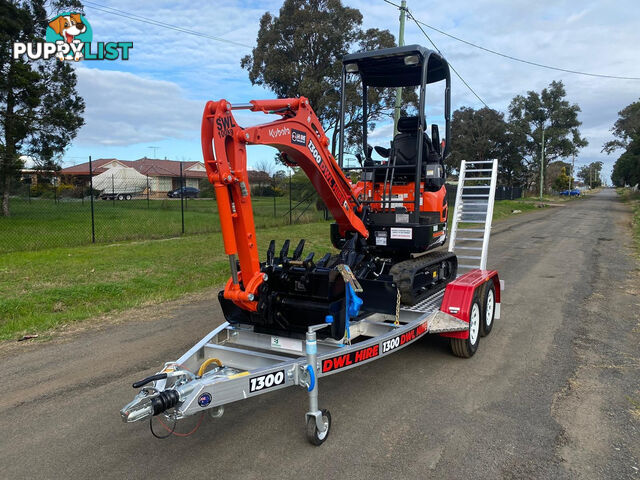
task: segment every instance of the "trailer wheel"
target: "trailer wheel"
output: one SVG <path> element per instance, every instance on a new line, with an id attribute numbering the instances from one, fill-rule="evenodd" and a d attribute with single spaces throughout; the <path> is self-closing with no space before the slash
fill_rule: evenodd
<path id="1" fill-rule="evenodd" d="M 126 194 L 125 198 L 126 200 L 130 200 L 132 199 L 132 195 L 130 194 Z"/>
<path id="2" fill-rule="evenodd" d="M 482 309 L 476 293 L 476 295 L 474 295 L 470 311 L 468 332 L 469 332 L 468 338 L 464 339 L 454 338 L 450 338 L 450 345 L 453 354 L 459 357 L 466 358 L 470 358 L 476 353 L 478 346 L 480 334 L 480 329 L 482 321 Z"/>
<path id="3" fill-rule="evenodd" d="M 117 200 L 121 201 L 124 200 L 124 196 L 122 194 L 118 194 L 117 196 Z"/>
<path id="4" fill-rule="evenodd" d="M 481 324 L 480 333 L 481 336 L 487 336 L 491 331 L 493 326 L 495 315 L 495 287 L 491 279 L 486 290 L 484 301 L 484 313 Z"/>
<path id="5" fill-rule="evenodd" d="M 331 424 L 331 416 L 329 411 L 325 409 L 321 409 L 323 423 L 324 423 L 327 429 L 323 432 L 319 432 L 316 423 L 315 417 L 311 416 L 307 416 L 306 435 L 309 442 L 316 446 L 322 445 L 328 436 L 330 432 Z"/>

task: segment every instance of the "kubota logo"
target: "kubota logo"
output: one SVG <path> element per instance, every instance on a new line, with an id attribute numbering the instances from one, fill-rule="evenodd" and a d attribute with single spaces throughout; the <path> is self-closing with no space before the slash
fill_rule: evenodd
<path id="1" fill-rule="evenodd" d="M 84 60 L 115 60 L 119 58 L 129 60 L 129 51 L 133 46 L 133 42 L 98 42 L 92 45 L 93 33 L 91 26 L 84 15 L 75 12 L 61 13 L 50 21 L 46 30 L 46 37 L 44 42 L 15 42 L 13 46 L 13 58 L 17 59 L 26 54 L 29 59 L 33 60 L 48 59 L 54 56 L 60 61 L 71 60 L 75 61 Z"/>
<path id="2" fill-rule="evenodd" d="M 268 133 L 272 138 L 276 138 L 282 136 L 291 134 L 290 133 L 290 129 L 287 127 L 282 127 L 284 128 L 280 128 L 270 129 Z"/>

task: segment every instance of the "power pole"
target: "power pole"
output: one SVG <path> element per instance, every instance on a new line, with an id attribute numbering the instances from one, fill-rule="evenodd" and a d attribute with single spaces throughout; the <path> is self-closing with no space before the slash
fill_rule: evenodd
<path id="1" fill-rule="evenodd" d="M 575 163 L 575 152 L 573 152 L 572 155 L 572 165 L 571 170 L 570 183 L 569 190 L 572 190 L 573 184 L 574 169 Z"/>
<path id="2" fill-rule="evenodd" d="M 396 94 L 394 116 L 394 137 L 398 133 L 397 129 L 398 121 L 400 117 L 401 106 L 402 102 L 402 87 L 398 87 L 396 90 Z M 400 10 L 400 18 L 399 16 L 400 24 L 398 46 L 404 46 L 404 32 L 405 28 L 406 8 L 406 1 L 402 0 Z"/>
<path id="3" fill-rule="evenodd" d="M 542 137 L 541 158 L 541 164 L 540 169 L 541 167 L 540 178 L 540 199 L 542 202 L 543 196 L 544 174 L 544 124 L 542 127 Z"/>

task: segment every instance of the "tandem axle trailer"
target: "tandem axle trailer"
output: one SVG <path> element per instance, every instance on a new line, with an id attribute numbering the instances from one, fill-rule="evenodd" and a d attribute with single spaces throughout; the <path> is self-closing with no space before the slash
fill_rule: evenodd
<path id="1" fill-rule="evenodd" d="M 468 271 L 451 282 L 442 290 L 411 306 L 397 305 L 395 316 L 377 313 L 349 323 L 347 342 L 317 338 L 316 332 L 330 325 L 325 323 L 309 327 L 305 339 L 277 336 L 255 332 L 253 326 L 225 322 L 207 335 L 176 361 L 167 363 L 160 372 L 133 384 L 134 388 L 142 388 L 134 399 L 120 411 L 124 422 L 134 422 L 160 415 L 174 425 L 181 419 L 207 411 L 214 417 L 222 416 L 226 404 L 291 386 L 298 386 L 308 390 L 309 409 L 306 415 L 306 430 L 308 441 L 319 446 L 326 440 L 331 428 L 331 412 L 318 406 L 318 384 L 322 377 L 360 366 L 399 351 L 427 334 L 436 334 L 450 338 L 453 355 L 467 358 L 475 355 L 480 337 L 490 334 L 495 319 L 500 318 L 500 298 L 502 283 L 496 270 L 486 270 L 487 259 L 498 167 L 497 160 L 468 162 L 462 160 L 449 243 L 449 252 L 463 251 L 456 257 L 466 261 L 457 267 Z M 338 265 L 346 283 L 356 280 L 346 266 Z"/>
<path id="2" fill-rule="evenodd" d="M 135 399 L 120 411 L 124 422 L 136 422 L 158 415 L 174 425 L 181 419 L 207 411 L 214 417 L 221 416 L 226 404 L 292 386 L 304 387 L 308 393 L 309 410 L 306 414 L 306 436 L 313 445 L 322 445 L 331 429 L 331 413 L 318 407 L 319 380 L 325 376 L 349 370 L 397 352 L 429 333 L 449 337 L 453 354 L 468 358 L 476 352 L 480 336 L 490 333 L 494 320 L 500 317 L 500 283 L 497 272 L 475 269 L 448 284 L 445 289 L 410 307 L 401 308 L 398 316 L 375 314 L 349 325 L 350 343 L 343 343 L 330 339 L 317 340 L 316 331 L 328 327 L 327 323 L 309 327 L 305 340 L 253 332 L 253 326 L 225 323 L 213 330 L 176 361 L 167 363 L 160 372 L 133 384 L 134 388 L 141 388 Z"/>

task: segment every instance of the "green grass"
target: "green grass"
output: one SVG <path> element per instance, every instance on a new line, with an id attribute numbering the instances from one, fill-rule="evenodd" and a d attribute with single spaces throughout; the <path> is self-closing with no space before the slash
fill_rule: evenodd
<path id="1" fill-rule="evenodd" d="M 0 254 L 0 340 L 19 338 L 26 333 L 41 333 L 60 326 L 140 306 L 159 303 L 222 285 L 229 276 L 228 262 L 223 249 L 221 234 L 214 232 L 197 235 L 178 236 L 161 240 L 128 241 L 113 244 L 75 245 L 36 251 L 10 251 Z M 293 249 L 298 239 L 304 238 L 308 241 L 304 252 L 315 251 L 317 258 L 332 250 L 329 237 L 329 222 L 318 222 L 288 226 L 279 225 L 287 219 L 269 217 L 269 205 L 263 198 L 253 203 L 256 210 L 257 238 L 262 256 L 270 239 L 276 239 L 278 249 L 286 238 L 291 238 Z M 219 230 L 217 215 L 212 215 L 214 201 L 205 199 L 189 203 L 189 213 L 193 215 L 191 226 L 200 220 L 212 229 Z M 494 219 L 498 220 L 512 215 L 513 210 L 529 211 L 536 209 L 537 201 L 515 200 L 495 202 Z M 79 223 L 74 226 L 65 218 L 58 218 L 60 212 L 52 205 L 50 215 L 44 227 L 33 222 L 33 235 L 46 233 L 46 228 L 67 224 L 69 232 L 77 232 Z M 149 229 L 160 233 L 166 229 L 166 223 L 162 225 L 149 225 Z M 15 232 L 2 231 L 2 238 L 11 237 L 15 238 Z M 174 227 L 180 223 L 178 211 L 178 220 L 172 219 Z M 158 217 L 168 223 L 168 214 Z M 140 216 L 137 212 L 133 217 L 140 224 Z M 115 208 L 141 208 L 126 205 Z M 278 226 L 269 225 L 273 220 Z M 111 207 L 105 202 L 103 208 Z"/>
<path id="2" fill-rule="evenodd" d="M 617 191 L 622 201 L 630 204 L 633 212 L 632 225 L 632 229 L 636 251 L 640 256 L 640 191 L 633 192 L 630 188 L 618 188 Z"/>
<path id="3" fill-rule="evenodd" d="M 86 245 L 91 243 L 91 215 L 90 202 L 77 199 L 67 199 L 57 202 L 51 199 L 35 199 L 30 202 L 24 199 L 11 199 L 11 218 L 0 217 L 0 254 L 15 251 L 30 251 L 40 249 Z M 179 199 L 135 199 L 128 201 L 114 201 L 96 200 L 94 204 L 96 242 L 101 243 L 140 239 L 166 238 L 181 235 L 182 223 Z M 220 232 L 217 216 L 217 206 L 214 199 L 203 199 L 185 200 L 185 234 Z M 275 217 L 273 209 L 273 197 L 256 197 L 252 199 L 256 228 L 264 228 L 289 224 L 289 199 L 277 196 Z M 312 205 L 303 213 L 306 202 L 293 211 L 293 223 L 305 223 L 322 220 L 322 214 Z"/>
<path id="4" fill-rule="evenodd" d="M 225 255 L 220 234 L 214 233 L 161 240 L 151 240 L 110 245 L 95 245 L 28 252 L 16 252 L 0 255 L 0 339 L 4 340 L 19 337 L 26 333 L 40 333 L 52 328 L 113 312 L 174 299 L 186 294 L 222 285 L 228 277 L 228 261 Z M 299 238 L 307 239 L 306 252 L 314 251 L 320 256 L 331 249 L 328 222 L 324 222 L 263 229 L 257 234 L 259 244 L 266 249 L 269 239 L 276 239 L 278 249 L 286 237 L 291 239 L 293 249 Z"/>

